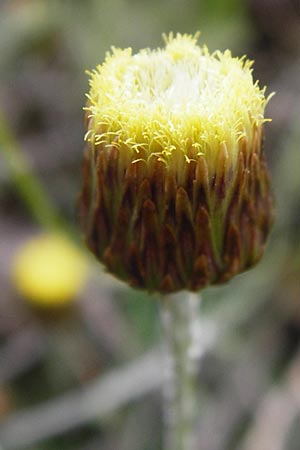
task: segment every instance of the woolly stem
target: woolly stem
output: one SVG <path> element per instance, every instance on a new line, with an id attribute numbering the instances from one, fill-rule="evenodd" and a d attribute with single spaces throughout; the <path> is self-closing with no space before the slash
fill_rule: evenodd
<path id="1" fill-rule="evenodd" d="M 200 338 L 199 308 L 201 299 L 198 294 L 184 293 L 180 293 L 162 297 L 160 302 L 162 331 L 164 344 L 165 375 L 164 382 L 164 415 L 165 423 L 164 450 L 196 450 L 195 433 L 195 426 L 198 414 L 197 387 L 197 363 L 200 355 L 199 336 Z"/>

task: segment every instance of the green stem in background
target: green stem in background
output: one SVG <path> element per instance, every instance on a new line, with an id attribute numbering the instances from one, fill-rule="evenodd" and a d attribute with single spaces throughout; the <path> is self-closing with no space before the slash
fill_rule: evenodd
<path id="1" fill-rule="evenodd" d="M 196 450 L 195 428 L 198 416 L 197 381 L 197 366 L 201 350 L 199 346 L 200 329 L 199 310 L 201 298 L 198 294 L 179 292 L 181 293 L 163 296 L 160 301 L 162 330 L 163 334 L 165 367 L 164 392 L 164 399 L 165 435 L 164 450 Z"/>
<path id="2" fill-rule="evenodd" d="M 3 115 L 0 110 L 0 153 L 7 165 L 12 181 L 20 196 L 33 216 L 43 227 L 50 228 L 60 228 L 65 227 L 63 221 L 54 207 L 44 188 L 31 169 L 29 164 L 12 132 L 9 127 Z"/>

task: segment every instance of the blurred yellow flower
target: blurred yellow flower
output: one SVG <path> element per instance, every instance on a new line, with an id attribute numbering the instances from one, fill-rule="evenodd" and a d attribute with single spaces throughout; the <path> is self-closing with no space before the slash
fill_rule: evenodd
<path id="1" fill-rule="evenodd" d="M 22 296 L 35 305 L 45 307 L 54 307 L 66 304 L 73 301 L 79 291 L 82 287 L 85 281 L 87 272 L 87 264 L 84 256 L 76 246 L 65 236 L 58 234 L 46 234 L 36 236 L 28 241 L 18 249 L 13 262 L 12 271 L 12 277 L 16 288 Z"/>

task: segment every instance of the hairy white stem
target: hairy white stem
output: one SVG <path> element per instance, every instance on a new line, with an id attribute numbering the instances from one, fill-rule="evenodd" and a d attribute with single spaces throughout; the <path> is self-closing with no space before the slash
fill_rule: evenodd
<path id="1" fill-rule="evenodd" d="M 162 328 L 164 339 L 165 362 L 164 397 L 165 437 L 164 450 L 196 450 L 195 434 L 195 426 L 198 416 L 197 379 L 198 360 L 202 352 L 200 318 L 200 295 L 182 292 L 166 296 L 160 299 Z"/>

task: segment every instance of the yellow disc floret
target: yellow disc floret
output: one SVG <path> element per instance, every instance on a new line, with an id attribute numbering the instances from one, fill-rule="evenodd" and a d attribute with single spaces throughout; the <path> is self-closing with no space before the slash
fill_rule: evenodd
<path id="1" fill-rule="evenodd" d="M 209 168 L 214 165 L 221 143 L 227 146 L 233 167 L 237 159 L 239 138 L 245 136 L 251 146 L 254 126 L 260 126 L 264 121 L 264 111 L 267 100 L 264 94 L 266 89 L 260 89 L 257 83 L 253 83 L 251 66 L 252 62 L 243 58 L 233 58 L 230 51 L 209 53 L 208 48 L 197 46 L 197 36 L 175 35 L 170 34 L 165 40 L 166 44 L 164 49 L 151 50 L 145 49 L 134 55 L 130 48 L 123 50 L 114 48 L 107 55 L 104 63 L 91 73 L 89 100 L 86 108 L 90 124 L 86 139 L 95 145 L 126 145 L 129 151 L 136 155 L 136 159 L 147 159 L 154 154 L 167 164 L 176 149 L 188 157 L 192 148 L 197 155 L 204 154 Z"/>
<path id="2" fill-rule="evenodd" d="M 82 286 L 86 277 L 87 267 L 85 259 L 83 255 L 68 238 L 62 235 L 52 234 L 44 234 L 29 240 L 20 248 L 16 255 L 12 269 L 13 280 L 17 289 L 24 298 L 38 306 L 53 307 L 63 305 L 72 301 Z"/>

